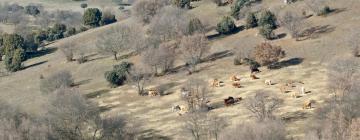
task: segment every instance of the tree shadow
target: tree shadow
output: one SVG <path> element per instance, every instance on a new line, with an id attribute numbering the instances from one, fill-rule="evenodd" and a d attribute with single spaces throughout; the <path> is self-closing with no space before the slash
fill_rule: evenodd
<path id="1" fill-rule="evenodd" d="M 335 31 L 335 27 L 333 27 L 329 25 L 325 25 L 323 26 L 317 26 L 309 28 L 305 30 L 301 33 L 300 32 L 298 41 L 301 41 L 309 39 L 314 39 L 319 38 L 321 34 L 324 34 L 329 33 Z"/>
<path id="2" fill-rule="evenodd" d="M 287 36 L 287 34 L 285 33 L 280 33 L 282 34 L 278 34 L 275 39 L 281 39 Z"/>
<path id="3" fill-rule="evenodd" d="M 330 9 L 330 13 L 329 13 L 323 16 L 329 16 L 337 14 L 343 12 L 347 10 L 346 8 L 333 8 L 335 9 Z"/>
<path id="4" fill-rule="evenodd" d="M 46 49 L 35 52 L 28 52 L 27 55 L 27 59 L 30 59 L 43 56 L 49 54 L 53 53 L 53 52 L 57 51 L 57 48 L 46 48 Z"/>
<path id="5" fill-rule="evenodd" d="M 49 62 L 47 60 L 45 61 L 43 61 L 32 64 L 24 67 L 21 69 L 23 70 L 33 67 L 43 64 Z"/>
<path id="6" fill-rule="evenodd" d="M 106 93 L 107 93 L 111 90 L 105 89 L 101 89 L 103 90 L 99 90 L 97 91 L 91 92 L 85 95 L 86 98 L 94 98 Z"/>
<path id="7" fill-rule="evenodd" d="M 93 79 L 85 79 L 87 80 L 83 80 L 78 82 L 76 82 L 72 85 L 75 86 L 75 87 L 89 83 L 91 83 L 89 82 Z"/>
<path id="8" fill-rule="evenodd" d="M 226 34 L 217 33 L 217 34 L 209 35 L 206 37 L 210 40 L 213 40 L 223 38 L 229 35 L 235 34 L 240 32 L 241 31 L 245 29 L 245 26 L 241 25 L 241 26 L 235 28 L 234 31 L 231 32 Z"/>
<path id="9" fill-rule="evenodd" d="M 171 140 L 171 138 L 166 136 L 160 135 L 159 133 L 160 131 L 152 129 L 147 129 L 149 130 L 145 130 L 138 133 L 139 137 L 137 138 L 140 140 Z"/>
<path id="10" fill-rule="evenodd" d="M 269 69 L 280 69 L 282 68 L 291 66 L 300 64 L 302 63 L 304 59 L 302 58 L 293 58 L 286 60 L 272 64 L 267 67 Z"/>
<path id="11" fill-rule="evenodd" d="M 87 62 L 89 62 L 103 59 L 108 58 L 105 56 L 99 56 L 101 57 L 92 58 L 87 60 Z"/>
<path id="12" fill-rule="evenodd" d="M 177 82 L 171 82 L 169 83 L 163 84 L 156 87 L 156 88 L 160 94 L 161 96 L 168 95 L 172 94 L 174 92 L 167 92 L 167 90 L 179 85 L 181 84 Z"/>
<path id="13" fill-rule="evenodd" d="M 226 51 L 222 51 L 214 53 L 208 56 L 201 60 L 203 61 L 200 62 L 216 61 L 214 60 L 220 59 L 234 55 L 234 54 L 233 52 L 229 50 L 224 50 Z"/>
<path id="14" fill-rule="evenodd" d="M 307 118 L 307 113 L 302 111 L 298 111 L 294 112 L 288 112 L 284 114 L 281 115 L 281 119 L 286 122 L 290 122 L 298 120 L 302 120 Z"/>

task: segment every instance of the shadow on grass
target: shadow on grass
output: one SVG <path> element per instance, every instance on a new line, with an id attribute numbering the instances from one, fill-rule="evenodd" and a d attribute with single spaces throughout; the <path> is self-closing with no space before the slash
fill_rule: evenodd
<path id="1" fill-rule="evenodd" d="M 27 59 L 30 59 L 43 56 L 49 54 L 53 53 L 58 50 L 56 49 L 58 48 L 46 48 L 46 49 L 35 52 L 31 52 L 27 53 Z"/>
<path id="2" fill-rule="evenodd" d="M 177 82 L 172 82 L 164 84 L 163 84 L 156 87 L 156 90 L 157 88 L 161 96 L 168 95 L 172 94 L 174 92 L 167 92 L 167 90 L 179 85 L 181 84 Z"/>
<path id="3" fill-rule="evenodd" d="M 201 61 L 203 62 L 214 61 L 220 59 L 234 55 L 232 51 L 228 50 L 224 50 L 226 51 L 222 51 L 214 53 L 208 56 Z"/>
<path id="4" fill-rule="evenodd" d="M 84 96 L 87 98 L 95 98 L 101 95 L 102 94 L 108 93 L 110 90 L 106 89 L 102 89 L 102 90 L 95 91 L 87 94 Z"/>
<path id="5" fill-rule="evenodd" d="M 88 79 L 84 80 L 74 83 L 73 87 L 74 85 L 75 87 L 78 86 L 83 85 L 89 83 L 90 83 L 91 79 Z"/>
<path id="6" fill-rule="evenodd" d="M 21 69 L 23 70 L 33 67 L 43 64 L 49 62 L 47 61 L 40 61 L 42 62 L 38 62 L 24 67 Z"/>
<path id="7" fill-rule="evenodd" d="M 160 132 L 159 130 L 149 129 L 147 130 L 146 130 L 139 132 L 139 140 L 171 140 L 171 138 L 169 137 L 163 136 L 159 134 Z"/>
<path id="8" fill-rule="evenodd" d="M 279 69 L 290 66 L 297 65 L 302 63 L 304 59 L 302 58 L 292 58 L 287 60 L 286 60 L 272 64 L 268 66 L 268 69 Z"/>
<path id="9" fill-rule="evenodd" d="M 309 28 L 303 31 L 299 36 L 298 42 L 299 41 L 301 41 L 309 39 L 314 39 L 319 38 L 321 34 L 324 34 L 329 33 L 335 31 L 335 27 L 333 27 L 329 25 L 326 25 L 322 26 L 317 26 Z"/>
<path id="10" fill-rule="evenodd" d="M 241 31 L 245 29 L 246 28 L 242 25 L 243 26 L 236 27 L 235 30 L 229 33 L 225 34 L 221 34 L 219 33 L 207 36 L 207 37 L 209 40 L 213 40 L 225 37 L 229 35 L 235 34 L 240 32 Z"/>

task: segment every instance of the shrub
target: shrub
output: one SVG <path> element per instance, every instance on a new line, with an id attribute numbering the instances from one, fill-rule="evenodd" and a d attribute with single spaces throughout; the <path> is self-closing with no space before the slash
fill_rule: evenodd
<path id="1" fill-rule="evenodd" d="M 74 51 L 75 49 L 72 43 L 67 43 L 69 44 L 66 44 L 60 48 L 61 51 L 65 57 L 68 62 L 70 62 L 74 60 L 73 58 L 74 56 Z"/>
<path id="2" fill-rule="evenodd" d="M 35 38 L 36 40 L 35 35 L 35 33 L 28 33 L 30 34 L 26 34 L 24 37 L 24 42 L 26 46 L 26 50 L 24 51 L 29 52 L 36 52 L 39 46 L 40 45 L 36 42 Z"/>
<path id="3" fill-rule="evenodd" d="M 29 5 L 25 7 L 26 10 L 26 14 L 33 15 L 31 16 L 35 16 L 41 13 L 40 12 L 40 11 L 38 7 L 34 5 Z"/>
<path id="4" fill-rule="evenodd" d="M 285 52 L 280 48 L 282 47 L 276 46 L 272 46 L 271 44 L 267 43 L 261 43 L 260 45 L 256 46 L 253 53 L 253 57 L 255 58 L 256 62 L 258 62 L 262 65 L 264 66 L 267 65 L 277 62 L 279 62 L 277 61 L 285 56 Z"/>
<path id="5" fill-rule="evenodd" d="M 132 9 L 132 13 L 136 18 L 144 23 L 150 23 L 151 19 L 157 14 L 158 14 L 159 10 L 163 8 L 164 6 L 169 5 L 169 1 L 167 0 L 137 0 L 133 5 Z M 119 7 L 120 10 L 124 9 L 123 5 Z M 121 7 L 122 9 L 120 9 Z"/>
<path id="6" fill-rule="evenodd" d="M 80 7 L 84 9 L 88 7 L 88 4 L 86 3 L 82 3 L 81 2 Z"/>
<path id="7" fill-rule="evenodd" d="M 273 32 L 273 28 L 272 30 L 271 25 L 264 25 L 266 26 L 261 26 L 263 27 L 259 28 L 259 34 L 265 38 L 271 40 L 269 39 L 273 39 L 274 33 Z"/>
<path id="8" fill-rule="evenodd" d="M 70 36 L 75 35 L 77 33 L 76 28 L 72 27 L 70 28 L 66 31 L 65 36 L 69 37 Z"/>
<path id="9" fill-rule="evenodd" d="M 204 26 L 200 20 L 201 19 L 195 18 L 194 18 L 190 20 L 189 23 L 187 31 L 188 34 L 191 35 L 197 32 L 200 33 L 204 32 Z"/>
<path id="10" fill-rule="evenodd" d="M 60 88 L 66 88 L 71 87 L 74 83 L 74 81 L 70 72 L 65 70 L 61 71 L 59 71 L 50 75 L 51 76 L 46 77 L 40 81 L 40 91 L 45 94 L 47 94 L 51 93 L 56 90 Z"/>
<path id="11" fill-rule="evenodd" d="M 14 54 L 7 54 L 4 61 L 5 63 L 5 67 L 8 71 L 13 72 L 20 70 L 22 67 L 22 62 L 25 57 L 25 53 L 23 49 L 19 48 L 17 49 L 12 53 Z"/>
<path id="12" fill-rule="evenodd" d="M 235 4 L 231 7 L 231 16 L 235 18 L 236 19 L 238 19 L 240 12 L 241 9 L 246 6 L 250 6 L 252 2 L 253 3 L 254 1 L 252 0 L 236 0 Z"/>
<path id="13" fill-rule="evenodd" d="M 254 13 L 253 14 L 252 12 L 248 14 L 246 18 L 246 22 L 245 27 L 247 29 L 253 28 L 258 26 L 257 22 L 258 22 Z"/>
<path id="14" fill-rule="evenodd" d="M 83 16 L 83 21 L 84 25 L 87 25 L 93 27 L 98 27 L 100 24 L 101 19 L 102 15 L 101 11 L 97 8 L 88 8 L 85 12 Z"/>
<path id="15" fill-rule="evenodd" d="M 83 26 L 81 27 L 80 28 L 80 32 L 83 32 L 88 30 L 88 28 Z"/>
<path id="16" fill-rule="evenodd" d="M 192 1 L 188 0 L 173 0 L 173 4 L 178 7 L 181 8 L 191 9 L 190 8 L 190 2 Z"/>
<path id="17" fill-rule="evenodd" d="M 105 72 L 105 79 L 109 82 L 111 87 L 114 87 L 122 85 L 126 80 L 127 79 L 126 77 L 129 72 L 130 69 L 132 65 L 132 63 L 126 62 L 122 62 L 121 64 L 113 66 L 113 69 L 114 70 Z"/>
<path id="18" fill-rule="evenodd" d="M 319 11 L 321 12 L 317 15 L 326 15 L 332 12 L 332 11 L 329 6 L 325 6 Z"/>
<path id="19" fill-rule="evenodd" d="M 236 26 L 233 19 L 230 17 L 227 16 L 225 17 L 217 24 L 217 28 L 216 30 L 221 34 L 228 34 L 234 32 L 234 31 L 236 28 Z"/>
<path id="20" fill-rule="evenodd" d="M 103 13 L 102 18 L 100 22 L 100 25 L 106 25 L 116 22 L 117 20 L 115 17 L 115 15 L 108 11 L 107 11 Z"/>
<path id="21" fill-rule="evenodd" d="M 261 11 L 259 22 L 258 20 L 258 25 L 263 26 L 263 27 L 267 25 L 268 26 L 272 29 L 276 29 L 277 25 L 276 23 L 276 19 L 275 15 L 270 11 L 266 10 L 262 12 Z"/>
<path id="22" fill-rule="evenodd" d="M 36 33 L 35 31 L 34 39 L 35 43 L 40 44 L 41 44 L 42 41 L 47 40 L 47 36 L 48 36 L 46 31 L 37 31 Z"/>

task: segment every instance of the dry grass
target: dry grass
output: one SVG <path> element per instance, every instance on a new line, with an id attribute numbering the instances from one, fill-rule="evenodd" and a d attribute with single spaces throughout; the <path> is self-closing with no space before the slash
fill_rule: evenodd
<path id="1" fill-rule="evenodd" d="M 305 58 L 303 63 L 282 68 L 278 70 L 268 70 L 261 68 L 263 72 L 257 75 L 261 79 L 255 80 L 250 80 L 248 66 L 233 66 L 233 56 L 229 56 L 213 61 L 209 61 L 198 65 L 201 71 L 188 77 L 184 71 L 154 79 L 150 87 L 165 86 L 169 88 L 165 91 L 168 95 L 157 97 L 150 97 L 138 96 L 133 88 L 127 85 L 112 90 L 108 87 L 103 75 L 105 71 L 111 69 L 112 65 L 120 63 L 115 61 L 110 57 L 95 55 L 88 58 L 93 60 L 80 65 L 75 62 L 67 63 L 63 57 L 60 51 L 40 57 L 34 58 L 25 62 L 25 66 L 27 66 L 41 62 L 45 63 L 14 73 L 4 77 L 0 77 L 0 98 L 6 99 L 10 102 L 17 103 L 27 111 L 36 114 L 43 113 L 42 106 L 47 104 L 47 99 L 41 94 L 39 89 L 40 75 L 48 76 L 55 71 L 62 70 L 70 70 L 76 82 L 84 83 L 78 87 L 91 97 L 95 94 L 99 95 L 99 98 L 89 98 L 99 104 L 105 114 L 122 114 L 141 124 L 143 130 L 154 130 L 157 134 L 177 139 L 186 139 L 180 131 L 182 118 L 171 112 L 171 106 L 177 104 L 186 104 L 181 101 L 179 92 L 185 81 L 192 77 L 200 78 L 206 80 L 216 78 L 225 82 L 225 86 L 211 89 L 210 100 L 212 105 L 216 107 L 212 112 L 226 118 L 229 124 L 235 124 L 251 118 L 251 114 L 246 109 L 243 102 L 231 107 L 223 107 L 222 101 L 229 96 L 248 98 L 254 96 L 255 91 L 263 90 L 283 100 L 279 110 L 274 114 L 279 118 L 283 117 L 287 119 L 287 131 L 296 138 L 303 136 L 302 129 L 306 121 L 313 113 L 314 109 L 302 110 L 302 105 L 304 101 L 311 99 L 316 101 L 315 109 L 329 96 L 326 89 L 326 63 L 335 55 L 339 57 L 349 54 L 347 48 L 342 46 L 339 41 L 346 37 L 347 31 L 358 28 L 360 17 L 353 17 L 360 14 L 360 4 L 354 2 L 353 6 L 339 13 L 334 13 L 327 17 L 312 17 L 308 19 L 315 26 L 331 25 L 335 31 L 320 34 L 315 38 L 302 41 L 295 41 L 288 36 L 278 40 L 270 41 L 270 43 L 281 46 L 288 54 L 283 60 L 299 57 Z M 222 38 L 211 40 L 211 53 L 235 49 L 244 45 L 255 46 L 264 40 L 259 36 L 255 36 L 257 29 L 250 29 Z M 86 47 L 92 48 L 97 35 L 120 23 L 94 29 L 56 42 L 46 47 L 51 48 L 61 47 L 63 43 L 74 41 L 82 44 Z M 311 92 L 302 97 L 296 98 L 291 98 L 290 93 L 281 94 L 278 86 L 283 82 L 288 80 L 298 80 L 304 82 L 304 86 Z M 202 4 L 197 8 L 190 11 L 201 19 L 214 16 L 215 21 L 209 21 L 209 25 L 214 25 L 216 19 L 220 19 L 223 14 L 212 4 Z M 229 78 L 233 74 L 242 76 L 242 88 L 232 88 Z M 270 79 L 277 84 L 270 86 L 264 84 L 264 79 Z M 136 62 L 140 59 L 136 55 L 128 60 Z M 339 4 L 330 6 L 337 8 L 347 8 Z M 275 30 L 277 34 L 284 33 L 284 29 Z M 227 7 L 222 7 L 223 11 L 228 11 Z M 265 0 L 269 5 L 271 0 Z"/>

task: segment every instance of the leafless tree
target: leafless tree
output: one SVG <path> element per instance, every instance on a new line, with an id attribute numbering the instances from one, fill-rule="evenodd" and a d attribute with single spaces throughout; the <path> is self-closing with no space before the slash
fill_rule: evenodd
<path id="1" fill-rule="evenodd" d="M 114 29 L 108 31 L 100 36 L 96 43 L 97 48 L 99 53 L 107 55 L 113 55 L 115 60 L 118 60 L 118 56 L 120 52 L 129 52 L 131 51 L 140 49 L 145 44 L 142 44 L 143 42 L 144 37 L 142 36 L 143 34 L 137 30 L 135 30 L 133 26 L 126 24 L 122 24 L 117 27 L 112 28 Z"/>
<path id="2" fill-rule="evenodd" d="M 65 57 L 68 62 L 70 62 L 74 60 L 73 57 L 74 57 L 74 53 L 76 48 L 75 49 L 76 44 L 73 42 L 68 42 L 70 43 L 65 43 L 64 45 L 60 47 L 60 49 L 62 53 Z"/>
<path id="3" fill-rule="evenodd" d="M 281 100 L 280 99 L 267 97 L 264 92 L 258 91 L 255 95 L 255 96 L 247 100 L 246 105 L 247 110 L 248 110 L 253 113 L 253 114 L 257 119 L 259 121 L 265 121 L 271 119 L 269 120 L 276 118 L 273 116 L 273 112 L 277 109 L 278 109 L 280 104 L 281 104 Z"/>
<path id="4" fill-rule="evenodd" d="M 287 133 L 286 132 L 285 126 L 281 121 L 275 120 L 267 120 L 269 121 L 261 122 L 249 122 L 240 124 L 233 128 L 227 128 L 225 132 L 224 130 L 222 136 L 221 134 L 221 139 L 232 140 L 286 140 Z"/>
<path id="5" fill-rule="evenodd" d="M 173 40 L 179 38 L 187 31 L 187 27 L 189 23 L 189 19 L 190 20 L 184 10 L 171 6 L 167 6 L 158 12 L 159 13 L 152 20 L 149 26 L 149 32 L 151 36 L 155 37 L 161 41 L 162 42 L 172 41 Z"/>
<path id="6" fill-rule="evenodd" d="M 200 79 L 189 79 L 186 83 L 185 87 L 184 88 L 188 93 L 188 95 L 183 97 L 183 98 L 187 103 L 190 112 L 195 112 L 197 111 L 204 112 L 208 111 L 208 107 L 207 104 L 210 91 L 209 90 L 206 82 Z"/>
<path id="7" fill-rule="evenodd" d="M 173 67 L 176 56 L 175 58 L 175 54 L 176 55 L 175 51 L 176 43 L 172 42 L 161 43 L 158 47 L 150 47 L 145 50 L 147 51 L 142 52 L 141 57 L 142 55 L 142 61 L 145 66 L 146 66 L 153 71 L 151 72 L 154 73 L 156 75 L 160 74 L 164 74 L 169 71 Z M 160 69 L 160 73 L 159 71 Z"/>
<path id="8" fill-rule="evenodd" d="M 223 128 L 227 125 L 223 118 L 219 117 L 214 114 L 210 114 L 205 112 L 193 112 L 189 114 L 188 114 L 184 117 L 184 121 L 185 123 L 184 128 L 185 132 L 189 134 L 196 140 L 220 139 L 219 138 L 219 134 Z"/>
<path id="9" fill-rule="evenodd" d="M 70 72 L 63 70 L 65 71 L 60 71 L 53 74 L 47 77 L 46 76 L 44 80 L 43 78 L 40 84 L 40 88 L 41 92 L 45 93 L 46 94 L 52 93 L 54 91 L 59 88 L 65 87 L 67 88 L 73 85 L 74 81 Z"/>
<path id="10" fill-rule="evenodd" d="M 147 69 L 141 66 L 133 66 L 130 70 L 129 75 L 128 73 L 127 79 L 130 83 L 131 84 L 136 87 L 138 95 L 144 95 L 145 91 L 145 87 L 149 84 L 152 78 L 152 76 Z"/>
<path id="11" fill-rule="evenodd" d="M 183 59 L 190 67 L 190 71 L 194 71 L 196 70 L 196 66 L 201 60 L 204 55 L 209 52 L 210 48 L 209 44 L 208 46 L 208 41 L 204 34 L 196 34 L 195 35 L 189 36 L 185 36 L 181 39 L 180 48 L 181 54 Z"/>
<path id="12" fill-rule="evenodd" d="M 145 23 L 150 23 L 151 20 L 162 8 L 163 7 L 170 4 L 170 1 L 162 0 L 139 0 L 134 3 L 132 10 L 133 15 L 140 20 Z"/>
<path id="13" fill-rule="evenodd" d="M 287 29 L 290 32 L 291 36 L 297 40 L 298 40 L 300 34 L 307 26 L 308 28 L 308 24 L 305 20 L 305 17 L 303 17 L 300 15 L 294 12 L 290 11 L 286 11 L 281 15 L 279 20 L 281 25 Z"/>
<path id="14" fill-rule="evenodd" d="M 323 9 L 326 5 L 326 0 L 305 0 L 305 3 L 308 8 L 315 13 L 315 14 L 320 15 Z"/>
<path id="15" fill-rule="evenodd" d="M 278 62 L 281 58 L 285 57 L 285 53 L 280 46 L 273 46 L 269 43 L 262 43 L 258 45 L 254 48 L 253 53 L 254 54 L 252 54 L 256 61 L 260 63 L 262 65 L 269 65 L 273 63 Z"/>

